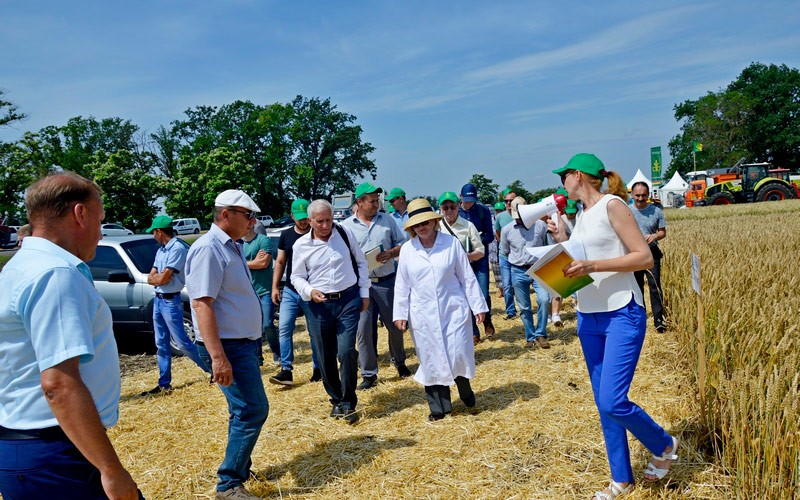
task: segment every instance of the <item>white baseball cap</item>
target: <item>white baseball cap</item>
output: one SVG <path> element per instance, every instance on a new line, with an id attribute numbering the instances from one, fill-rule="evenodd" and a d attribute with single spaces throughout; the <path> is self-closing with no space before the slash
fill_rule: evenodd
<path id="1" fill-rule="evenodd" d="M 261 211 L 257 204 L 245 193 L 240 190 L 229 189 L 229 190 L 224 191 L 217 196 L 215 200 L 215 206 L 220 207 L 240 207 L 257 212 Z"/>

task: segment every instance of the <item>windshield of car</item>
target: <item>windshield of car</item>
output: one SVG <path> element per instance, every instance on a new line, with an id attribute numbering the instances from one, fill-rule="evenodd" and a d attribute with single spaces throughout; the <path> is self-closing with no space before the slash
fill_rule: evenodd
<path id="1" fill-rule="evenodd" d="M 136 268 L 142 273 L 148 274 L 152 268 L 159 245 L 153 238 L 149 239 L 142 239 L 126 242 L 121 244 L 122 247 L 133 262 Z"/>

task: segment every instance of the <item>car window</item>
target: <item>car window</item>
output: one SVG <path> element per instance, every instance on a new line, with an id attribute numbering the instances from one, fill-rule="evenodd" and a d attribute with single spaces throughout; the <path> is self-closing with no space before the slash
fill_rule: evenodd
<path id="1" fill-rule="evenodd" d="M 184 225 L 184 221 L 180 220 L 182 221 L 177 221 L 176 226 L 182 226 Z"/>
<path id="2" fill-rule="evenodd" d="M 115 248 L 103 246 L 98 246 L 96 250 L 95 258 L 87 263 L 91 271 L 93 279 L 99 281 L 107 281 L 109 272 L 127 272 L 127 267 Z"/>
<path id="3" fill-rule="evenodd" d="M 121 245 L 123 249 L 133 262 L 138 271 L 142 273 L 149 273 L 153 266 L 155 258 L 159 245 L 154 239 L 140 239 L 122 243 Z"/>

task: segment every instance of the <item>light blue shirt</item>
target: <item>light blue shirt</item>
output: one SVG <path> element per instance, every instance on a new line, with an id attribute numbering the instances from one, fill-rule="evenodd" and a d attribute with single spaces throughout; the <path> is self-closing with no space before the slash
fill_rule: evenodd
<path id="1" fill-rule="evenodd" d="M 500 250 L 508 256 L 508 260 L 512 265 L 519 266 L 525 266 L 533 263 L 535 259 L 525 248 L 546 245 L 547 224 L 538 219 L 530 229 L 525 229 L 521 224 L 515 223 L 504 226 L 501 231 L 501 237 Z"/>
<path id="2" fill-rule="evenodd" d="M 385 251 L 402 244 L 405 240 L 405 236 L 391 216 L 378 211 L 368 226 L 355 215 L 347 218 L 341 224 L 354 234 L 362 251 L 367 252 L 379 246 Z M 373 278 L 388 276 L 395 272 L 394 259 L 389 259 L 387 262 L 372 271 L 369 276 Z"/>
<path id="3" fill-rule="evenodd" d="M 251 282 L 251 275 L 245 261 L 242 243 L 236 242 L 216 225 L 212 224 L 210 230 L 193 243 L 188 252 L 185 269 L 186 273 L 186 287 L 191 300 L 207 297 L 214 299 L 213 305 L 220 339 L 259 339 L 262 334 L 262 320 L 261 303 Z M 196 337 L 202 342 L 203 339 L 193 307 L 192 315 Z"/>
<path id="4" fill-rule="evenodd" d="M 109 307 L 95 289 L 88 266 L 74 255 L 46 239 L 30 236 L 23 241 L 23 247 L 5 266 L 0 274 L 0 356 L 0 426 L 15 429 L 38 429 L 59 425 L 45 398 L 41 386 L 41 372 L 72 358 L 79 357 L 79 373 L 93 399 L 103 425 L 108 428 L 116 424 L 119 415 L 120 375 L 118 352 L 112 329 L 112 317 Z"/>
<path id="5" fill-rule="evenodd" d="M 402 214 L 398 214 L 400 213 L 396 211 L 390 214 L 398 223 L 399 226 L 402 231 L 404 227 L 404 226 L 408 219 L 409 218 L 407 210 Z"/>
<path id="6" fill-rule="evenodd" d="M 161 274 L 167 267 L 173 270 L 172 276 L 170 280 L 167 284 L 155 287 L 156 291 L 162 293 L 172 293 L 179 292 L 183 289 L 185 282 L 184 268 L 188 251 L 187 247 L 179 241 L 177 237 L 173 237 L 166 245 L 158 247 L 153 266 Z"/>

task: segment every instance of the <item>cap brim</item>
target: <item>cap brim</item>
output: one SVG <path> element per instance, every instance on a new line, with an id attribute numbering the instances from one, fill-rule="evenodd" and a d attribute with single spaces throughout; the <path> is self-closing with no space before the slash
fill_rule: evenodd
<path id="1" fill-rule="evenodd" d="M 554 173 L 558 175 L 560 175 L 565 172 L 566 172 L 571 169 L 567 167 L 569 166 L 564 166 L 564 167 L 551 171 Z"/>
<path id="2" fill-rule="evenodd" d="M 292 212 L 292 214 L 296 220 L 308 219 L 308 215 L 307 211 L 303 211 L 301 212 Z"/>
<path id="3" fill-rule="evenodd" d="M 477 198 L 475 197 L 467 196 L 463 196 L 462 194 L 462 202 L 477 202 Z"/>

